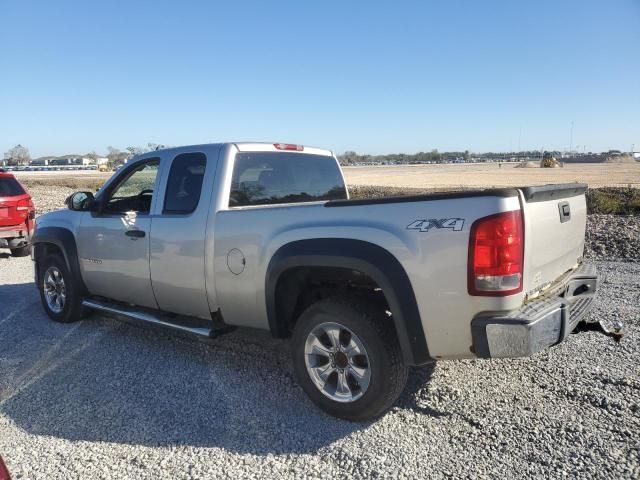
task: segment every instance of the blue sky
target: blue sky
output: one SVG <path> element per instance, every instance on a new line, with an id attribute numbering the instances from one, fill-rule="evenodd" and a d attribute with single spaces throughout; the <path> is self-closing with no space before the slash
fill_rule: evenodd
<path id="1" fill-rule="evenodd" d="M 640 145 L 640 0 L 576 1 L 307 2 L 119 1 L 58 1 L 0 0 L 0 154 L 19 142 L 29 148 L 33 156 L 106 150 L 107 144 L 121 148 L 153 142 L 174 145 L 231 140 L 287 141 L 371 154 L 438 150 L 505 151 L 516 149 L 567 149 L 570 141 L 570 124 L 574 122 L 573 144 L 594 151 Z"/>

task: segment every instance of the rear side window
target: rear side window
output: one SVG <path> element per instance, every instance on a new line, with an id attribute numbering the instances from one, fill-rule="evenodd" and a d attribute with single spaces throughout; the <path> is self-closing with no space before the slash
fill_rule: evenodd
<path id="1" fill-rule="evenodd" d="M 22 187 L 15 178 L 11 177 L 0 177 L 0 197 L 8 197 L 22 195 L 26 193 Z"/>
<path id="2" fill-rule="evenodd" d="M 185 214 L 192 213 L 197 207 L 200 198 L 206 165 L 206 156 L 202 153 L 185 153 L 175 157 L 172 163 L 169 175 L 164 206 L 163 213 L 178 214 Z"/>
<path id="3" fill-rule="evenodd" d="M 346 190 L 336 160 L 329 156 L 280 152 L 237 153 L 233 172 L 229 206 L 267 205 L 272 204 L 306 202 L 326 200 L 347 199 Z"/>

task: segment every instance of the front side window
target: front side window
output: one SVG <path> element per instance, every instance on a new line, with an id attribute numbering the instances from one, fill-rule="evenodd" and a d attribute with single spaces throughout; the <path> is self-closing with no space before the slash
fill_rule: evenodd
<path id="1" fill-rule="evenodd" d="M 347 198 L 346 190 L 336 160 L 330 156 L 284 152 L 243 152 L 236 155 L 233 173 L 229 206 L 265 205 L 343 199 Z"/>
<path id="2" fill-rule="evenodd" d="M 163 213 L 178 214 L 187 214 L 193 212 L 199 203 L 206 166 L 206 156 L 202 153 L 187 153 L 176 156 L 173 160 L 169 175 L 168 180 Z"/>
<path id="3" fill-rule="evenodd" d="M 128 212 L 149 213 L 153 196 L 160 160 L 159 158 L 154 158 L 143 163 L 135 168 L 124 177 L 111 192 L 104 208 L 105 212 L 110 213 L 124 213 Z"/>

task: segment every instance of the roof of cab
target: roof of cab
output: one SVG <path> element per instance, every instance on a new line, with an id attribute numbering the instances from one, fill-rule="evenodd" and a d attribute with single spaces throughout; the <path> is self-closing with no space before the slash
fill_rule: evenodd
<path id="1" fill-rule="evenodd" d="M 195 148 L 209 146 L 218 146 L 233 145 L 241 152 L 284 152 L 304 154 L 311 154 L 329 156 L 335 156 L 331 150 L 295 144 L 260 142 L 219 142 L 217 143 L 185 145 L 171 147 L 167 147 L 137 155 L 129 159 L 127 163 L 131 163 L 150 158 L 159 152 L 173 152 L 178 153 L 187 150 L 192 150 Z M 297 147 L 295 148 L 287 148 L 289 147 Z"/>
<path id="2" fill-rule="evenodd" d="M 329 150 L 313 147 L 295 144 L 259 142 L 234 142 L 233 144 L 242 152 L 255 152 L 262 151 L 273 152 L 284 151 L 298 153 L 303 153 L 319 155 L 333 156 L 333 152 Z"/>

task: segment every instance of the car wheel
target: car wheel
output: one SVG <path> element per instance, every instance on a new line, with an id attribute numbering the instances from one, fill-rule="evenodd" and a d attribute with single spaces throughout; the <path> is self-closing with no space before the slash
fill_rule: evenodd
<path id="1" fill-rule="evenodd" d="M 10 250 L 13 257 L 22 257 L 29 256 L 30 254 L 30 248 L 32 248 L 28 245 L 26 246 L 21 247 L 17 248 L 14 248 Z"/>
<path id="2" fill-rule="evenodd" d="M 79 294 L 77 283 L 70 273 L 63 259 L 57 255 L 51 255 L 44 258 L 41 262 L 38 269 L 39 275 L 38 284 L 41 300 L 45 311 L 50 318 L 56 322 L 69 323 L 79 320 L 84 316 L 84 309 L 82 305 L 82 300 Z"/>
<path id="3" fill-rule="evenodd" d="M 293 367 L 299 383 L 314 403 L 333 416 L 355 421 L 362 421 L 374 418 L 385 412 L 398 399 L 406 384 L 409 369 L 404 364 L 392 321 L 376 303 L 358 296 L 342 296 L 325 299 L 313 304 L 304 311 L 296 323 L 292 338 Z"/>

